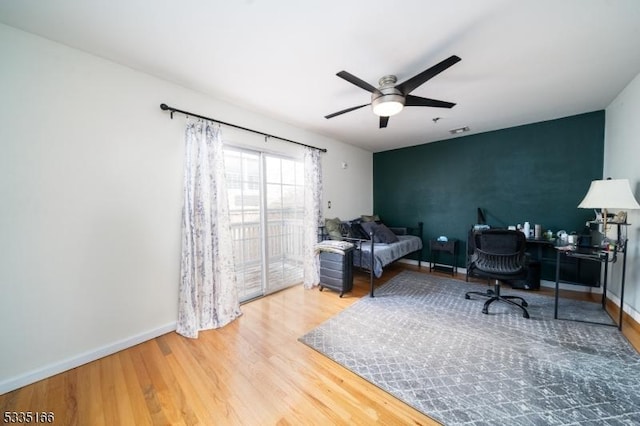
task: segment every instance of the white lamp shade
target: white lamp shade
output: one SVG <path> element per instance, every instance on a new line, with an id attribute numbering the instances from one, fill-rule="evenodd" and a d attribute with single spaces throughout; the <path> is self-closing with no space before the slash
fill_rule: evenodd
<path id="1" fill-rule="evenodd" d="M 589 189 L 584 198 L 578 206 L 579 208 L 618 210 L 627 210 L 640 209 L 640 206 L 632 193 L 628 179 L 608 179 L 606 180 L 596 180 L 592 181 Z"/>

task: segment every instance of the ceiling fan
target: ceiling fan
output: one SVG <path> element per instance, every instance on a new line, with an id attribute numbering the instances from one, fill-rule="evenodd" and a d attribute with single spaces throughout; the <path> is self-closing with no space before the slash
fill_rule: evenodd
<path id="1" fill-rule="evenodd" d="M 412 91 L 433 77 L 460 61 L 460 57 L 454 55 L 431 67 L 402 83 L 395 85 L 397 79 L 395 75 L 385 75 L 379 81 L 380 87 L 377 88 L 346 71 L 340 71 L 336 75 L 353 84 L 371 93 L 371 102 L 369 103 L 345 109 L 325 116 L 327 119 L 371 105 L 374 113 L 380 117 L 380 128 L 387 127 L 389 117 L 398 113 L 406 106 L 422 106 L 442 108 L 451 108 L 456 104 L 443 101 L 410 95 Z"/>

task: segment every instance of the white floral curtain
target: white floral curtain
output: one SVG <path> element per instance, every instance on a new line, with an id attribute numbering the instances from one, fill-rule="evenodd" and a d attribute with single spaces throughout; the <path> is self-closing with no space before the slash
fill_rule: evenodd
<path id="1" fill-rule="evenodd" d="M 303 260 L 304 259 L 303 270 L 304 275 L 303 282 L 304 288 L 312 288 L 319 284 L 319 259 L 315 252 L 315 246 L 318 241 L 318 228 L 321 224 L 322 216 L 322 178 L 320 156 L 320 151 L 312 148 L 305 148 L 304 155 L 305 190 L 304 213 Z"/>
<path id="2" fill-rule="evenodd" d="M 236 284 L 232 237 L 231 232 L 224 171 L 222 138 L 220 126 L 207 121 L 189 119 L 186 126 L 185 137 L 184 204 L 183 211 L 181 275 L 177 332 L 185 337 L 196 338 L 200 330 L 222 327 L 241 315 Z"/>

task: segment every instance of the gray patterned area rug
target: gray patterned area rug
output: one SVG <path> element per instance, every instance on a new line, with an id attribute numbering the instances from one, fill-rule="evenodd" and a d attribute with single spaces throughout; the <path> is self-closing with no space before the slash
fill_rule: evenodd
<path id="1" fill-rule="evenodd" d="M 299 339 L 306 344 L 430 417 L 447 425 L 640 425 L 640 356 L 615 327 L 553 319 L 553 297 L 527 292 L 521 292 L 529 304 L 530 319 L 523 318 L 519 309 L 500 303 L 492 303 L 489 316 L 481 313 L 484 298 L 464 299 L 464 293 L 470 289 L 477 290 L 482 286 L 411 271 L 404 271 L 376 290 L 376 298 L 365 297 Z M 599 304 L 560 299 L 560 317 L 612 322 Z"/>

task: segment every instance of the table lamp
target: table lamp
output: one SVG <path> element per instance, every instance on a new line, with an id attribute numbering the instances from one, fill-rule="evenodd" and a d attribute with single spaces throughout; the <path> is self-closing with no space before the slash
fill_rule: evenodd
<path id="1" fill-rule="evenodd" d="M 601 209 L 603 218 L 604 236 L 603 242 L 607 240 L 606 234 L 607 230 L 607 218 L 608 210 L 625 210 L 640 209 L 640 206 L 632 193 L 628 179 L 613 179 L 609 178 L 605 180 L 596 180 L 592 181 L 589 189 L 584 198 L 578 206 L 580 208 Z"/>

